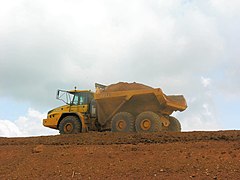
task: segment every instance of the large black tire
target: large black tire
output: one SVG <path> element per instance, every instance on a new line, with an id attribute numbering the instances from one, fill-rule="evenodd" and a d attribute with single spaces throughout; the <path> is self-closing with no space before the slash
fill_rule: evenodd
<path id="1" fill-rule="evenodd" d="M 68 116 L 64 117 L 61 121 L 59 125 L 59 130 L 60 134 L 76 134 L 81 132 L 81 124 L 78 118 L 79 117 L 73 116 Z"/>
<path id="2" fill-rule="evenodd" d="M 121 112 L 117 113 L 112 119 L 111 126 L 111 131 L 114 132 L 135 132 L 135 119 L 133 115 L 127 112 Z"/>
<path id="3" fill-rule="evenodd" d="M 146 111 L 139 114 L 136 119 L 135 126 L 137 132 L 157 132 L 162 130 L 162 121 L 161 123 L 159 115 L 155 113 L 150 111 Z"/>
<path id="4" fill-rule="evenodd" d="M 169 118 L 170 123 L 167 129 L 167 131 L 172 132 L 181 132 L 181 125 L 179 121 L 175 118 L 171 116 Z"/>

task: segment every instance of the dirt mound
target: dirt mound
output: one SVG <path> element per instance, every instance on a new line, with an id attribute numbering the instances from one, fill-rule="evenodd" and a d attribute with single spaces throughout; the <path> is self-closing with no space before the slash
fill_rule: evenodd
<path id="1" fill-rule="evenodd" d="M 123 91 L 132 90 L 149 89 L 153 89 L 152 87 L 142 84 L 134 82 L 135 83 L 120 82 L 119 83 L 108 85 L 110 86 L 107 86 L 105 90 L 103 91 L 108 92 Z"/>
<path id="2" fill-rule="evenodd" d="M 240 131 L 221 131 L 217 132 L 187 132 L 179 133 L 161 132 L 149 134 L 133 133 L 125 133 L 97 132 L 85 133 L 74 135 L 63 135 L 39 137 L 21 138 L 0 138 L 0 179 L 239 179 L 240 175 Z"/>

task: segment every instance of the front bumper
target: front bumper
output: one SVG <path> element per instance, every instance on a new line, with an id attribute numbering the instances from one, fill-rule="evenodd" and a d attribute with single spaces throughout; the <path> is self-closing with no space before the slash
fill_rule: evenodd
<path id="1" fill-rule="evenodd" d="M 43 126 L 55 129 L 57 129 L 57 125 L 56 120 L 55 120 L 52 118 L 48 119 L 43 119 Z"/>

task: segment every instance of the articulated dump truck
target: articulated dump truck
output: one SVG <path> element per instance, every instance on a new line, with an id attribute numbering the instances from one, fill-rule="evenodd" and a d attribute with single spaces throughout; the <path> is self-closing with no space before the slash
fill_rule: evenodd
<path id="1" fill-rule="evenodd" d="M 187 107 L 185 98 L 181 95 L 165 95 L 160 88 L 154 88 L 138 83 L 125 83 L 121 82 L 107 86 L 95 84 L 96 92 L 94 93 L 88 90 L 76 90 L 78 89 L 68 91 L 58 90 L 57 93 L 57 99 L 64 101 L 66 105 L 53 109 L 48 112 L 47 119 L 43 119 L 43 125 L 47 127 L 59 130 L 60 134 L 73 134 L 82 132 L 95 131 L 129 132 L 149 132 L 168 131 L 181 132 L 181 124 L 176 118 L 170 115 L 175 111 L 184 111 Z"/>

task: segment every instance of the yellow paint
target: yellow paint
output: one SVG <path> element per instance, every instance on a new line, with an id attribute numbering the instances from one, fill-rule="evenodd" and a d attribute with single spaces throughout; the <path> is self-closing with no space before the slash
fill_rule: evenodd
<path id="1" fill-rule="evenodd" d="M 80 119 L 82 123 L 82 128 L 86 128 L 86 127 L 83 114 L 81 114 L 87 112 L 88 108 L 88 105 L 65 105 L 51 110 L 48 114 L 47 119 L 43 119 L 43 125 L 47 127 L 54 128 L 52 129 L 56 129 L 58 128 L 57 126 L 59 122 L 59 121 L 63 114 L 73 113 L 80 117 Z"/>

